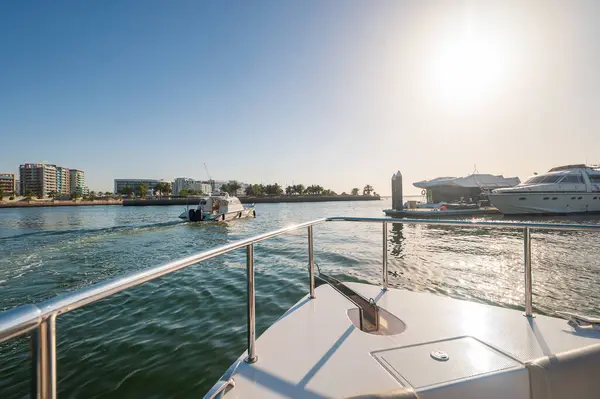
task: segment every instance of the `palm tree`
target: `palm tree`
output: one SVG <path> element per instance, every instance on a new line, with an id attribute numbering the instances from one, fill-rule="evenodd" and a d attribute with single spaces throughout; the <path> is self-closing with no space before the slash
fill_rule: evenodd
<path id="1" fill-rule="evenodd" d="M 168 195 L 170 195 L 172 192 L 172 187 L 170 183 L 165 182 L 164 184 L 163 182 L 163 188 L 162 193 Z"/>
<path id="2" fill-rule="evenodd" d="M 71 196 L 74 201 L 78 198 L 82 197 L 81 196 L 81 193 L 79 191 L 75 191 L 73 192 L 72 192 Z"/>
<path id="3" fill-rule="evenodd" d="M 370 185 L 367 184 L 363 189 L 363 195 L 371 195 L 371 194 L 374 190 L 374 188 Z"/>
<path id="4" fill-rule="evenodd" d="M 294 185 L 294 192 L 298 194 L 299 195 L 303 195 L 306 189 L 304 185 L 300 184 L 296 185 Z"/>
<path id="5" fill-rule="evenodd" d="M 231 181 L 227 184 L 228 189 L 227 192 L 231 195 L 236 195 L 237 191 L 237 190 L 241 188 L 241 185 L 235 180 Z"/>
<path id="6" fill-rule="evenodd" d="M 128 197 L 132 197 L 134 193 L 134 189 L 130 186 L 125 186 L 122 190 L 122 194 L 128 196 Z"/>
<path id="7" fill-rule="evenodd" d="M 359 194 L 359 189 L 357 188 L 353 188 L 351 192 L 352 193 L 350 194 L 355 196 Z"/>
<path id="8" fill-rule="evenodd" d="M 0 201 L 2 201 L 4 197 L 5 194 L 3 189 L 1 187 L 0 190 Z"/>
<path id="9" fill-rule="evenodd" d="M 54 198 L 56 197 L 58 193 L 55 191 L 53 190 L 48 192 L 48 197 L 55 199 Z"/>
<path id="10" fill-rule="evenodd" d="M 349 195 L 345 192 L 342 192 L 341 194 L 342 196 L 346 196 Z"/>
<path id="11" fill-rule="evenodd" d="M 148 187 L 145 183 L 141 183 L 137 188 L 137 193 L 139 197 L 144 198 L 146 197 L 146 192 L 147 194 Z"/>
<path id="12" fill-rule="evenodd" d="M 25 197 L 29 200 L 31 200 L 34 194 L 31 189 L 30 191 L 29 189 L 27 190 L 26 190 L 24 194 L 25 194 Z"/>
<path id="13" fill-rule="evenodd" d="M 293 195 L 294 191 L 294 187 L 292 186 L 287 186 L 285 189 L 286 196 L 287 195 Z"/>

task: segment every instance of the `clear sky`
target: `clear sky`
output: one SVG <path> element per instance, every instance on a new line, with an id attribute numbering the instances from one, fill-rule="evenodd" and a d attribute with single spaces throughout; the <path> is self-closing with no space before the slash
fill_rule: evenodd
<path id="1" fill-rule="evenodd" d="M 114 178 L 207 178 L 203 165 L 206 161 L 213 178 L 283 184 L 319 184 L 339 192 L 370 183 L 381 194 L 390 194 L 390 175 L 401 169 L 407 191 L 418 192 L 411 182 L 441 176 L 469 174 L 476 163 L 479 172 L 524 177 L 562 163 L 600 162 L 600 1 L 348 1 L 150 1 L 10 1 L 2 3 L 0 16 L 0 172 L 17 172 L 19 163 L 43 161 L 85 170 L 90 190 L 112 190 Z"/>

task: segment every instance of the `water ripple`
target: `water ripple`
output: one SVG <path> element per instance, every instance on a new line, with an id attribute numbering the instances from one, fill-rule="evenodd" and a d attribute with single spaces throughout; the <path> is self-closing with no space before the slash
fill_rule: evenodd
<path id="1" fill-rule="evenodd" d="M 239 250 L 141 285 L 59 317 L 57 326 L 59 396 L 70 398 L 123 398 L 195 397 L 204 393 L 246 348 L 246 267 L 244 250 Z M 92 207 L 0 210 L 0 245 L 5 256 L 0 259 L 0 310 L 31 302 L 37 302 L 114 277 L 180 258 L 203 250 L 295 223 L 332 215 L 381 216 L 381 209 L 389 206 L 389 202 L 364 203 L 276 204 L 258 205 L 258 219 L 221 224 L 191 224 L 176 220 L 182 207 Z M 518 231 L 417 225 L 390 225 L 388 236 L 390 286 L 519 309 L 523 306 L 522 234 Z M 559 310 L 599 314 L 600 261 L 595 254 L 597 236 L 583 232 L 533 232 L 532 253 L 534 272 L 534 310 L 549 315 Z M 299 231 L 255 245 L 257 329 L 261 333 L 307 292 L 307 231 Z M 315 259 L 321 270 L 347 281 L 379 283 L 381 278 L 382 246 L 380 225 L 334 223 L 315 226 Z M 0 344 L 0 390 L 2 398 L 20 398 L 29 394 L 29 338 L 23 337 Z M 576 222 L 593 223 L 597 220 L 581 219 Z M 550 222 L 570 222 L 561 218 Z"/>

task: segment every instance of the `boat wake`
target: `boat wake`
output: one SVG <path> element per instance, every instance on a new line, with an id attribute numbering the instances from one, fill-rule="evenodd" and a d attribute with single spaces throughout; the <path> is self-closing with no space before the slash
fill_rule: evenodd
<path id="1" fill-rule="evenodd" d="M 103 228 L 91 229 L 76 229 L 66 230 L 44 231 L 36 231 L 15 235 L 0 237 L 0 242 L 3 241 L 17 240 L 28 237 L 32 238 L 37 237 L 48 237 L 68 235 L 89 235 L 108 234 L 122 232 L 130 233 L 157 230 L 173 227 L 179 225 L 185 224 L 187 221 L 179 220 L 166 222 L 146 224 L 132 226 L 130 225 L 122 225 Z"/>

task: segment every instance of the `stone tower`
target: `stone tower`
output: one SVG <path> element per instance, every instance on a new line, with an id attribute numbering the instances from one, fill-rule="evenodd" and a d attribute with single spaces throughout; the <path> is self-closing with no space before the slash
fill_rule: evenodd
<path id="1" fill-rule="evenodd" d="M 392 186 L 392 208 L 395 210 L 403 210 L 403 195 L 402 180 L 402 176 L 400 171 L 393 175 L 391 180 Z"/>

